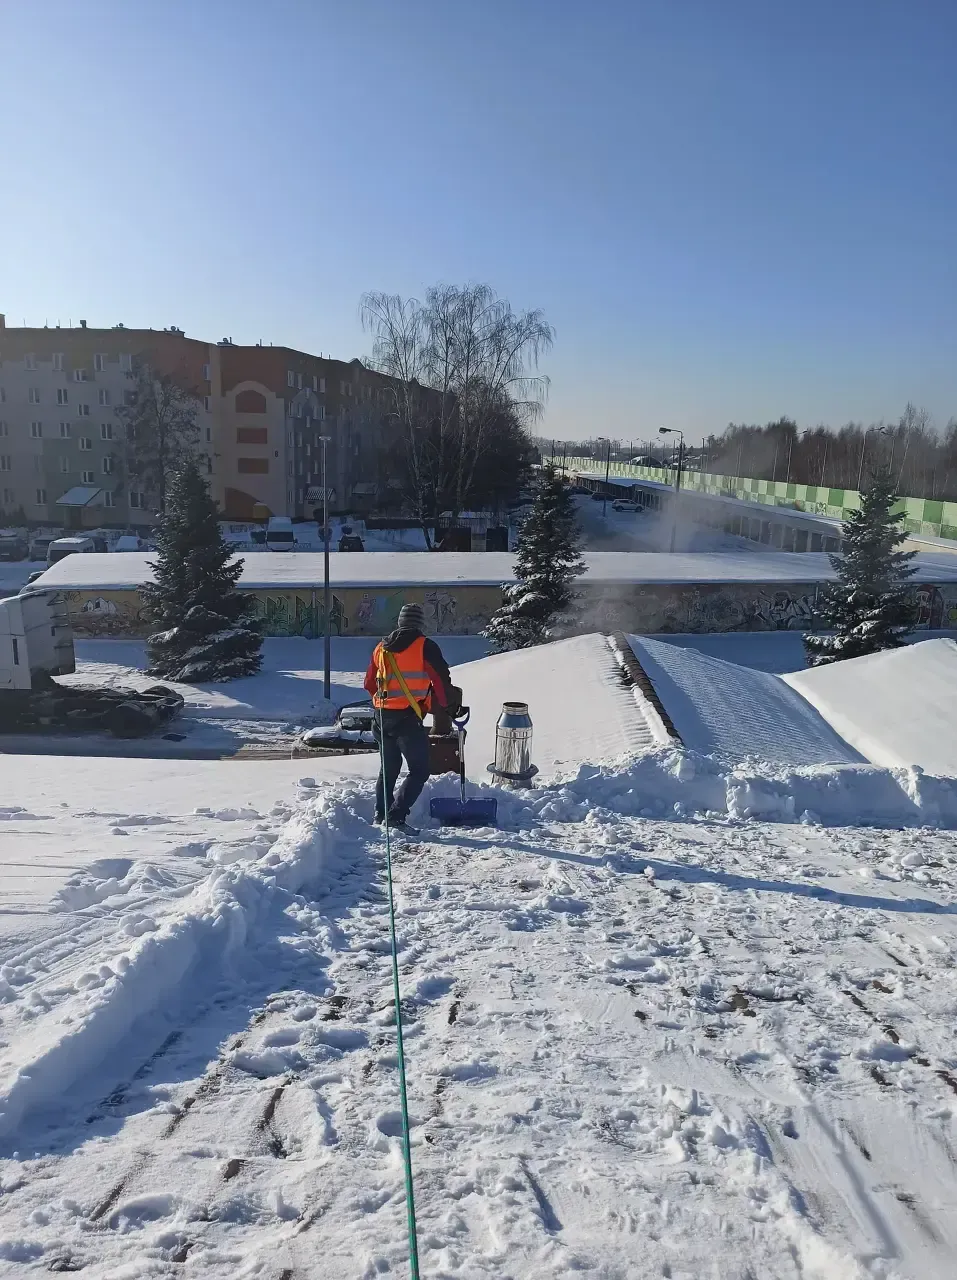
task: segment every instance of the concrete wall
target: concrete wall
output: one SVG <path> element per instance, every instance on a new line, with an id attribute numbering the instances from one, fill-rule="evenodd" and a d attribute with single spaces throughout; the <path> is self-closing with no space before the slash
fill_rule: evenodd
<path id="1" fill-rule="evenodd" d="M 594 585 L 582 588 L 580 632 L 623 630 L 647 634 L 811 629 L 818 584 L 760 585 L 738 583 L 715 585 Z M 430 634 L 475 634 L 481 631 L 502 599 L 500 587 L 464 586 L 429 588 L 391 586 L 365 589 L 332 589 L 332 633 L 339 635 L 381 635 L 393 630 L 401 605 L 408 600 L 424 604 Z M 75 633 L 82 636 L 142 636 L 150 629 L 137 590 L 77 590 L 66 594 Z M 280 588 L 252 591 L 265 635 L 315 637 L 324 633 L 322 590 Z M 920 628 L 957 628 L 957 584 L 921 587 L 915 588 Z"/>

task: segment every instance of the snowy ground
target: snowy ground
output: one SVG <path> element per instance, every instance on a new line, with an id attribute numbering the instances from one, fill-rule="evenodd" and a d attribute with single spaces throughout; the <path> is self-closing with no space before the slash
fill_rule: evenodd
<path id="1" fill-rule="evenodd" d="M 186 705 L 180 717 L 167 728 L 183 737 L 183 742 L 168 750 L 206 750 L 226 753 L 247 742 L 270 744 L 288 741 L 303 727 L 331 722 L 339 705 L 367 699 L 361 685 L 376 639 L 369 637 L 333 637 L 331 644 L 331 699 L 327 702 L 323 695 L 323 641 L 298 638 L 267 638 L 263 645 L 264 667 L 258 676 L 218 684 L 184 685 L 163 681 L 183 695 Z M 146 688 L 158 682 L 145 674 L 145 649 L 142 640 L 96 639 L 75 642 L 77 668 L 74 676 L 60 678 L 66 683 L 87 683 Z M 440 643 L 450 663 L 469 662 L 484 655 L 487 645 L 480 636 L 440 637 Z"/>
<path id="2" fill-rule="evenodd" d="M 544 771 L 535 792 L 498 792 L 500 828 L 458 832 L 427 824 L 429 795 L 449 793 L 450 779 L 434 779 L 413 814 L 424 832 L 396 854 L 399 938 L 422 1274 L 437 1280 L 543 1280 L 581 1274 L 613 1280 L 952 1280 L 957 1237 L 957 846 L 957 780 L 867 765 L 734 765 L 660 743 L 638 693 L 621 685 L 613 653 L 598 636 L 459 668 L 482 704 L 523 693 L 537 707 L 535 756 Z M 370 825 L 374 756 L 308 762 L 112 761 L 0 756 L 0 855 L 6 891 L 0 911 L 0 1278 L 79 1270 L 94 1280 L 183 1275 L 226 1280 L 357 1280 L 408 1275 L 381 831 Z"/>
<path id="3" fill-rule="evenodd" d="M 432 832 L 397 856 L 400 940 L 423 1274 L 436 1277 L 788 1277 L 950 1277 L 957 1233 L 955 858 L 952 838 L 929 830 L 859 831 L 720 819 L 644 819 L 624 813 L 611 788 L 594 779 L 525 802 L 502 796 L 503 831 Z M 192 779 L 160 773 L 149 785 L 150 813 L 193 838 L 163 856 L 150 823 L 102 813 L 102 837 L 130 866 L 95 861 L 53 896 L 51 929 L 4 943 L 0 1142 L 0 1276 L 80 1268 L 91 1277 L 182 1275 L 330 1280 L 405 1273 L 395 1065 L 380 835 L 367 822 L 372 797 L 361 781 L 297 789 L 289 765 L 202 764 Z M 207 806 L 247 796 L 242 818 L 188 812 L 198 793 Z M 38 819 L 10 816 L 11 831 Z"/>

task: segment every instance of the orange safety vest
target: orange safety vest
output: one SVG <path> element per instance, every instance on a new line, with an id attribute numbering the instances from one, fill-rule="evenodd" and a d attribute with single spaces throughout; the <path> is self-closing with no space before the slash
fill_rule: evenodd
<path id="1" fill-rule="evenodd" d="M 420 636 L 402 652 L 393 652 L 385 649 L 383 641 L 379 643 L 374 650 L 373 657 L 377 674 L 377 690 L 372 702 L 376 708 L 403 710 L 411 706 L 420 719 L 430 709 L 431 701 L 430 696 L 431 680 L 425 669 L 424 651 L 425 637 Z M 412 700 L 407 697 L 395 672 L 396 667 L 400 673 Z"/>

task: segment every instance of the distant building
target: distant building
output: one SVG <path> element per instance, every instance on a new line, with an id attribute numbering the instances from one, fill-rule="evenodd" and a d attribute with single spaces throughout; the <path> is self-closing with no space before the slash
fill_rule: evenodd
<path id="1" fill-rule="evenodd" d="M 357 361 L 337 361 L 285 348 L 202 342 L 177 331 L 116 328 L 8 327 L 0 314 L 0 510 L 5 521 L 21 509 L 29 522 L 81 527 L 143 525 L 153 523 L 155 496 L 143 493 L 127 473 L 122 425 L 115 412 L 131 388 L 130 373 L 141 360 L 171 375 L 196 396 L 200 451 L 207 467 L 212 493 L 226 518 L 242 520 L 278 515 L 310 515 L 321 502 L 321 435 L 329 436 L 327 485 L 333 510 L 369 506 L 370 485 L 376 487 L 380 455 L 390 430 L 384 378 Z"/>

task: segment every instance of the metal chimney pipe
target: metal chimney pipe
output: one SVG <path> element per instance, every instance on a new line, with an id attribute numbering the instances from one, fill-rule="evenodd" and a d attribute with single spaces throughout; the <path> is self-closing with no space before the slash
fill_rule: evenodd
<path id="1" fill-rule="evenodd" d="M 533 728 L 527 702 L 504 702 L 496 727 L 495 761 L 487 766 L 488 770 L 495 778 L 513 785 L 527 784 L 538 772 L 538 767 L 531 763 L 531 751 Z"/>

